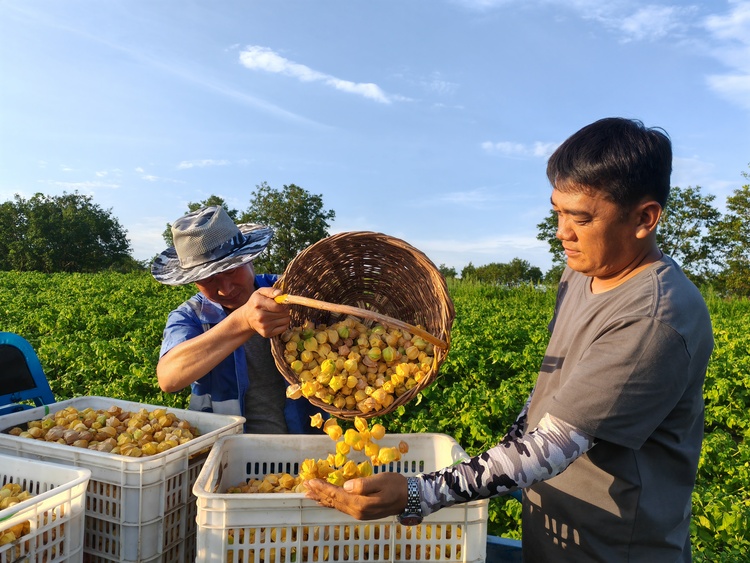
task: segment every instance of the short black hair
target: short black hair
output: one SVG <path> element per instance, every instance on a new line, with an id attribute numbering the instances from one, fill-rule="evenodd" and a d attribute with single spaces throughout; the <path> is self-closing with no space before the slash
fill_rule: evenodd
<path id="1" fill-rule="evenodd" d="M 563 191 L 581 189 L 593 190 L 603 194 L 621 207 L 626 208 L 640 201 L 645 197 L 651 197 L 664 208 L 669 197 L 672 162 L 671 139 L 662 128 L 647 128 L 638 120 L 614 117 L 599 120 L 580 129 L 561 144 L 548 159 L 547 176 L 553 187 Z"/>

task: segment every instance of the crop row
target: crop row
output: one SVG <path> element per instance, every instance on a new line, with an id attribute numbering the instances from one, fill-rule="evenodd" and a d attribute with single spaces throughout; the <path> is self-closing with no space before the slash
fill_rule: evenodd
<path id="1" fill-rule="evenodd" d="M 194 288 L 162 286 L 146 274 L 52 274 L 0 272 L 0 330 L 15 332 L 27 338 L 36 349 L 56 397 L 60 400 L 79 396 L 96 395 L 182 408 L 186 406 L 187 393 L 165 394 L 158 389 L 155 373 L 163 327 L 169 311 L 195 292 Z M 451 333 L 451 349 L 435 382 L 413 401 L 381 419 L 390 432 L 442 432 L 452 436 L 472 455 L 500 441 L 531 390 L 548 338 L 547 326 L 554 306 L 554 290 L 544 291 L 526 287 L 507 289 L 452 280 L 448 287 L 456 308 L 456 318 Z M 712 294 L 705 295 L 712 317 L 716 345 L 705 383 L 706 434 L 693 503 L 692 536 L 695 561 L 741 561 L 750 548 L 750 501 L 747 494 L 750 481 L 750 414 L 747 407 L 750 402 L 750 300 L 727 300 Z M 520 504 L 512 499 L 491 500 L 489 533 L 520 538 Z"/>

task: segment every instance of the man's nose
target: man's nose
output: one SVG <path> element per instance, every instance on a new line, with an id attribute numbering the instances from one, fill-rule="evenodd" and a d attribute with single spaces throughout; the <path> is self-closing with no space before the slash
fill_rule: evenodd
<path id="1" fill-rule="evenodd" d="M 222 275 L 218 275 L 216 280 L 217 288 L 217 292 L 222 295 L 227 295 L 231 290 L 231 280 L 226 277 Z"/>
<path id="2" fill-rule="evenodd" d="M 568 227 L 566 222 L 561 219 L 558 223 L 558 227 L 556 233 L 556 238 L 560 240 L 571 240 L 574 236 L 573 230 Z"/>

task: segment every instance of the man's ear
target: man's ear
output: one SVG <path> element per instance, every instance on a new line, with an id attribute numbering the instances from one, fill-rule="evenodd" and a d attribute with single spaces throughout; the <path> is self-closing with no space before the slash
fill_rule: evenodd
<path id="1" fill-rule="evenodd" d="M 662 208 L 660 204 L 653 200 L 649 200 L 638 205 L 636 209 L 637 218 L 636 229 L 636 238 L 645 238 L 655 232 L 658 223 L 662 214 Z"/>

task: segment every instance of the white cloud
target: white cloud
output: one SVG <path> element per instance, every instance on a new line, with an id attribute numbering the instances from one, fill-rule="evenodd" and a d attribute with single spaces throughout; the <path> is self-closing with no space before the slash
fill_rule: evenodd
<path id="1" fill-rule="evenodd" d="M 556 149 L 559 145 L 559 143 L 541 142 L 535 142 L 533 146 L 533 156 L 537 157 L 548 158 Z"/>
<path id="2" fill-rule="evenodd" d="M 498 142 L 486 141 L 481 144 L 481 148 L 486 152 L 492 154 L 498 154 L 508 157 L 524 157 L 547 158 L 552 154 L 558 145 L 557 143 L 543 142 L 538 141 L 531 144 L 527 144 L 515 142 L 503 141 Z"/>
<path id="3" fill-rule="evenodd" d="M 319 82 L 344 92 L 356 94 L 381 103 L 391 104 L 393 98 L 384 93 L 380 87 L 373 83 L 358 83 L 338 78 L 315 70 L 305 65 L 288 60 L 267 47 L 250 45 L 240 52 L 240 63 L 248 69 L 263 71 L 292 77 L 304 82 Z"/>
<path id="4" fill-rule="evenodd" d="M 140 179 L 151 183 L 157 182 L 177 184 L 182 184 L 185 182 L 182 180 L 178 180 L 166 177 L 158 176 L 147 172 L 144 167 L 139 166 L 134 169 L 136 173 L 140 174 Z M 114 174 L 119 177 L 121 171 L 117 169 L 113 170 Z"/>
<path id="5" fill-rule="evenodd" d="M 504 141 L 502 142 L 496 142 L 486 141 L 481 144 L 482 149 L 489 153 L 499 153 L 505 155 L 521 155 L 526 153 L 527 149 L 522 143 L 517 143 Z"/>
<path id="6" fill-rule="evenodd" d="M 340 217 L 338 216 L 332 221 L 330 231 L 331 235 L 352 231 L 378 231 L 382 229 L 382 226 L 376 220 L 369 216 L 365 215 L 350 215 L 345 217 Z M 393 234 L 394 237 L 399 235 Z"/>
<path id="7" fill-rule="evenodd" d="M 427 254 L 435 264 L 444 264 L 449 267 L 455 267 L 458 273 L 470 262 L 476 266 L 485 265 L 492 262 L 503 263 L 509 263 L 513 258 L 521 257 L 533 265 L 545 270 L 551 266 L 551 258 L 548 244 L 535 238 L 535 236 L 489 236 L 484 238 L 444 239 L 432 239 L 412 240 L 412 244 Z"/>
<path id="8" fill-rule="evenodd" d="M 750 109 L 750 3 L 746 0 L 728 0 L 726 14 L 713 13 L 700 21 L 699 14 L 715 7 L 699 3 L 687 4 L 676 3 L 663 5 L 647 4 L 638 6 L 634 1 L 602 2 L 598 0 L 537 0 L 539 4 L 553 4 L 565 9 L 573 10 L 583 19 L 596 21 L 606 29 L 619 34 L 622 42 L 668 40 L 673 43 L 690 42 L 693 46 L 701 45 L 717 60 L 726 66 L 728 71 L 707 76 L 706 81 L 710 89 L 738 106 Z M 490 7 L 500 6 L 505 2 L 486 0 L 465 0 L 464 4 L 469 6 Z M 709 34 L 704 37 L 702 32 Z"/>
<path id="9" fill-rule="evenodd" d="M 725 40 L 736 40 L 744 43 L 747 45 L 750 40 L 748 36 L 748 25 L 750 25 L 750 2 L 736 0 L 730 1 L 732 8 L 727 15 L 711 15 L 706 20 L 706 28 L 713 32 L 717 38 Z"/>
<path id="10" fill-rule="evenodd" d="M 725 14 L 712 14 L 702 20 L 698 19 L 699 12 L 708 8 L 697 3 L 693 5 L 647 5 L 633 9 L 630 2 L 617 3 L 601 2 L 597 0 L 573 0 L 569 3 L 558 0 L 542 0 L 565 6 L 571 6 L 582 18 L 598 21 L 605 27 L 621 34 L 623 42 L 662 40 L 666 38 L 673 42 L 689 41 L 694 45 L 704 44 L 710 54 L 729 69 L 727 73 L 706 76 L 708 87 L 725 99 L 750 110 L 750 3 L 746 0 L 727 0 L 728 10 Z M 701 31 L 708 33 L 706 47 Z"/>
<path id="11" fill-rule="evenodd" d="M 121 187 L 118 183 L 95 181 L 65 182 L 58 181 L 53 181 L 49 184 L 66 190 L 75 190 L 86 193 L 92 193 L 96 190 L 101 189 L 117 189 Z"/>
<path id="12" fill-rule="evenodd" d="M 662 39 L 668 36 L 684 36 L 692 26 L 692 21 L 698 10 L 696 6 L 686 5 L 660 5 L 650 4 L 634 7 L 632 2 L 601 2 L 597 0 L 544 0 L 548 3 L 558 4 L 564 8 L 570 7 L 579 14 L 581 18 L 600 22 L 605 28 L 618 32 L 623 42 L 636 41 L 650 41 Z"/>
<path id="13" fill-rule="evenodd" d="M 440 95 L 450 95 L 455 93 L 459 86 L 457 83 L 446 80 L 440 72 L 435 72 L 427 79 L 422 81 L 422 85 L 428 90 L 436 93 Z"/>
<path id="14" fill-rule="evenodd" d="M 225 166 L 231 163 L 227 160 L 202 159 L 198 160 L 183 161 L 178 164 L 177 169 L 184 170 L 182 169 L 201 168 L 213 166 Z"/>
<path id="15" fill-rule="evenodd" d="M 157 182 L 175 184 L 184 184 L 185 182 L 181 180 L 178 180 L 166 177 L 158 176 L 156 175 L 143 173 L 141 176 L 141 179 L 148 182 L 153 182 L 151 183 Z"/>
<path id="16" fill-rule="evenodd" d="M 724 75 L 712 75 L 707 77 L 707 82 L 710 88 L 727 99 L 750 110 L 750 74 L 726 74 Z"/>
<path id="17" fill-rule="evenodd" d="M 490 236 L 482 238 L 468 238 L 459 240 L 451 239 L 437 239 L 419 242 L 420 248 L 426 251 L 438 249 L 449 252 L 462 253 L 493 254 L 505 254 L 508 248 L 520 249 L 527 248 L 546 248 L 547 243 L 539 240 L 534 237 L 514 236 Z"/>
<path id="18" fill-rule="evenodd" d="M 441 194 L 437 194 L 425 201 L 404 203 L 404 207 L 423 207 L 427 206 L 442 207 L 449 206 L 455 210 L 459 207 L 486 211 L 495 208 L 505 208 L 509 202 L 516 202 L 526 196 L 514 192 L 510 193 L 506 188 L 499 186 L 491 186 L 466 190 L 449 192 Z"/>
<path id="19" fill-rule="evenodd" d="M 683 18 L 686 12 L 690 12 L 694 10 L 670 6 L 658 6 L 650 5 L 639 9 L 632 14 L 621 19 L 618 26 L 621 32 L 626 36 L 626 40 L 632 40 L 636 41 L 661 39 L 675 32 L 682 32 L 686 27 Z"/>
<path id="20" fill-rule="evenodd" d="M 731 70 L 724 74 L 714 74 L 707 77 L 707 82 L 710 88 L 726 99 L 750 110 L 750 2 L 742 2 L 734 0 L 731 4 L 731 10 L 726 15 L 712 15 L 705 19 L 705 29 L 714 40 L 715 44 L 712 50 L 713 56 Z"/>
<path id="21" fill-rule="evenodd" d="M 114 168 L 109 170 L 99 170 L 94 173 L 97 177 L 102 178 L 109 176 L 122 177 L 122 170 L 118 168 Z"/>
<path id="22" fill-rule="evenodd" d="M 509 0 L 453 0 L 468 9 L 482 11 L 505 8 L 511 4 L 528 6 L 534 3 L 543 8 L 547 5 L 554 5 L 565 10 L 572 10 L 583 19 L 597 21 L 606 28 L 620 33 L 624 42 L 660 39 L 670 34 L 686 32 L 689 27 L 689 17 L 697 13 L 697 7 L 688 5 L 677 6 L 650 4 L 634 8 L 635 1 L 604 2 L 599 0 L 528 0 L 524 2 Z"/>
<path id="23" fill-rule="evenodd" d="M 515 0 L 453 0 L 453 2 L 462 6 L 468 9 L 483 11 L 506 5 L 513 2 Z"/>
<path id="24" fill-rule="evenodd" d="M 472 190 L 455 192 L 451 192 L 441 196 L 435 200 L 445 203 L 474 206 L 476 205 L 498 200 L 497 194 L 485 188 L 479 188 Z"/>
<path id="25" fill-rule="evenodd" d="M 671 178 L 671 185 L 682 188 L 693 187 L 700 187 L 706 192 L 716 196 L 715 205 L 720 208 L 724 205 L 726 197 L 732 193 L 740 184 L 739 177 L 737 181 L 722 179 L 717 173 L 715 164 L 704 160 L 696 156 L 676 156 L 673 160 L 673 170 Z"/>
<path id="26" fill-rule="evenodd" d="M 133 255 L 136 259 L 147 260 L 159 253 L 163 251 L 166 245 L 163 240 L 162 236 L 166 226 L 170 219 L 159 217 L 143 217 L 139 216 L 137 221 L 129 226 L 128 231 L 128 237 L 131 243 L 133 250 Z"/>

